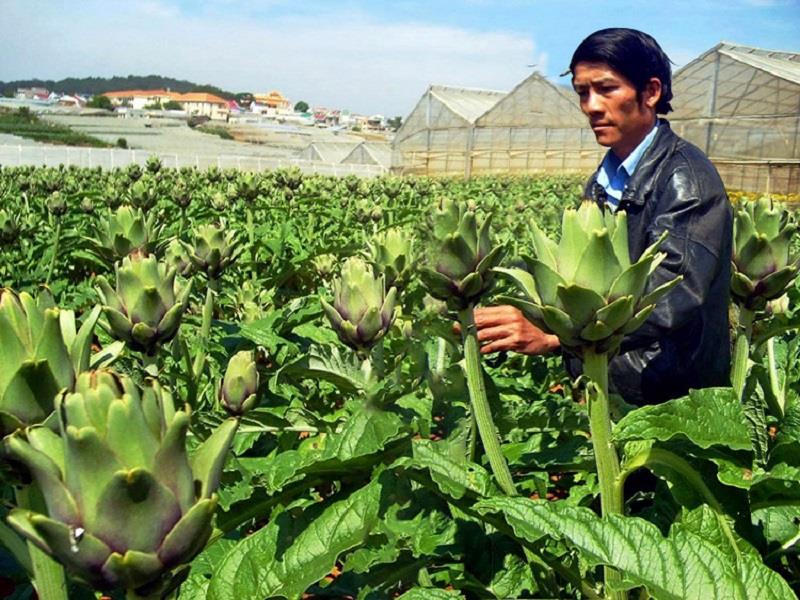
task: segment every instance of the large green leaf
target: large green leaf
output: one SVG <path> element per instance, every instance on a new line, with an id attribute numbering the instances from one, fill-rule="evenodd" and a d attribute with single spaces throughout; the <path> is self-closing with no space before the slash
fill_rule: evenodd
<path id="1" fill-rule="evenodd" d="M 291 511 L 282 513 L 265 527 L 238 543 L 218 565 L 208 589 L 207 600 L 226 600 L 233 597 L 239 600 L 260 600 L 277 597 L 290 599 L 299 598 L 306 589 L 329 573 L 342 553 L 363 543 L 378 520 L 383 486 L 379 481 L 373 481 L 346 498 L 332 503 L 298 532 L 293 529 Z"/>
<path id="2" fill-rule="evenodd" d="M 448 590 L 437 588 L 432 588 L 416 587 L 409 590 L 397 598 L 397 600 L 447 600 L 462 599 L 465 597 L 457 591 L 453 590 Z"/>
<path id="3" fill-rule="evenodd" d="M 213 543 L 192 561 L 189 575 L 180 588 L 179 596 L 181 600 L 205 600 L 208 588 L 216 565 L 235 544 L 234 540 L 222 538 Z"/>
<path id="4" fill-rule="evenodd" d="M 545 537 L 563 539 L 580 551 L 582 558 L 591 564 L 611 566 L 621 572 L 628 588 L 644 586 L 653 597 L 662 600 L 743 600 L 790 599 L 795 597 L 788 585 L 781 577 L 747 553 L 735 561 L 711 541 L 691 531 L 689 527 L 674 527 L 666 538 L 653 523 L 638 518 L 613 515 L 602 519 L 589 509 L 517 497 L 513 498 L 492 498 L 477 502 L 475 509 L 482 513 L 500 513 L 519 537 L 529 542 L 535 542 Z"/>
<path id="5" fill-rule="evenodd" d="M 489 496 L 500 492 L 494 483 L 490 474 L 479 465 L 463 460 L 459 461 L 449 455 L 446 443 L 435 443 L 428 440 L 418 440 L 413 443 L 413 460 L 402 459 L 404 465 L 429 471 L 432 479 L 441 491 L 458 500 L 468 493 L 479 496 Z"/>
<path id="6" fill-rule="evenodd" d="M 651 440 L 665 441 L 675 438 L 686 438 L 699 447 L 706 448 L 717 445 L 737 450 L 750 450 L 752 445 L 741 404 L 731 388 L 707 388 L 698 390 L 690 390 L 688 396 L 655 405 L 642 407 L 629 413 L 621 419 L 614 430 L 614 439 L 618 441 Z"/>

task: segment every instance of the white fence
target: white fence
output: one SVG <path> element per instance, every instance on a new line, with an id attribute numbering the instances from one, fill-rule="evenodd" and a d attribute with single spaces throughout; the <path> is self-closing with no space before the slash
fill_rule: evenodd
<path id="1" fill-rule="evenodd" d="M 109 169 L 126 166 L 135 163 L 143 166 L 150 156 L 158 156 L 165 167 L 194 167 L 204 170 L 212 165 L 222 169 L 231 168 L 249 171 L 257 171 L 298 166 L 303 172 L 337 176 L 352 174 L 364 177 L 378 176 L 387 172 L 384 167 L 373 165 L 347 164 L 329 163 L 288 158 L 228 155 L 206 155 L 156 152 L 140 150 L 54 146 L 37 144 L 33 145 L 0 145 L 0 166 L 17 166 L 28 165 L 41 166 L 76 165 L 82 167 L 99 167 Z"/>

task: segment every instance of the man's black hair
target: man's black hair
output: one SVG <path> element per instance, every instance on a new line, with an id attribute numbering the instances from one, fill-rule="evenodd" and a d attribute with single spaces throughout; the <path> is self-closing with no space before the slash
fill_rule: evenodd
<path id="1" fill-rule="evenodd" d="M 641 31 L 625 28 L 610 28 L 597 31 L 584 39 L 575 51 L 568 70 L 574 75 L 575 66 L 580 62 L 591 62 L 604 63 L 630 81 L 637 91 L 637 98 L 640 102 L 642 95 L 650 78 L 655 77 L 660 80 L 662 89 L 660 98 L 655 108 L 657 114 L 666 114 L 672 110 L 670 103 L 672 97 L 670 60 L 653 37 Z"/>

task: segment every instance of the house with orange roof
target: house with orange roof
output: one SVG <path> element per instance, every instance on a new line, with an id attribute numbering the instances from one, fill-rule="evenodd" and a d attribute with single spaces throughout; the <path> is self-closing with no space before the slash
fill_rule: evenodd
<path id="1" fill-rule="evenodd" d="M 178 102 L 188 115 L 200 115 L 223 120 L 227 119 L 229 112 L 228 102 L 224 99 L 211 93 L 201 92 L 178 93 L 167 90 L 123 90 L 125 91 L 108 92 L 102 95 L 110 98 L 114 106 L 128 106 L 132 108 L 141 110 L 148 106 L 162 105 L 170 101 Z"/>
<path id="2" fill-rule="evenodd" d="M 251 107 L 251 111 L 260 113 L 273 115 L 280 114 L 285 114 L 291 112 L 291 102 L 278 91 L 273 90 L 265 94 L 253 94 L 254 103 Z"/>

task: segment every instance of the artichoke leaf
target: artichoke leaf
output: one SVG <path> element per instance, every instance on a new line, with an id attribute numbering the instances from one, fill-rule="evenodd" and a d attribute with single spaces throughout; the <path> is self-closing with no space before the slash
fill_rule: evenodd
<path id="1" fill-rule="evenodd" d="M 200 499 L 209 498 L 217 489 L 229 448 L 240 422 L 237 418 L 231 417 L 222 422 L 212 434 L 208 437 L 191 457 L 190 462 L 194 479 L 200 482 Z"/>
<path id="2" fill-rule="evenodd" d="M 529 298 L 538 303 L 542 303 L 536 289 L 536 283 L 532 275 L 526 270 L 518 268 L 512 268 L 496 267 L 492 270 L 510 280 Z"/>
<path id="3" fill-rule="evenodd" d="M 558 304 L 556 308 L 560 309 L 569 316 L 574 328 L 580 329 L 590 322 L 595 320 L 595 313 L 606 305 L 605 299 L 600 295 L 591 289 L 577 285 L 559 285 L 557 289 Z"/>

